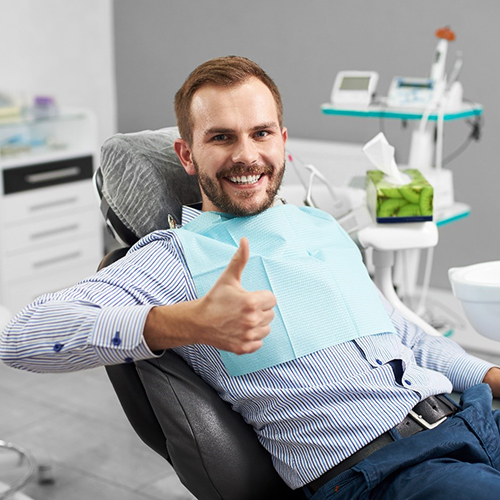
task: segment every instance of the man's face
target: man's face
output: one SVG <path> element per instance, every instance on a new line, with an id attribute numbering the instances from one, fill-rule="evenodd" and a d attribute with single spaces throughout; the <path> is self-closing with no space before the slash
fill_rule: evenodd
<path id="1" fill-rule="evenodd" d="M 243 83 L 231 88 L 208 85 L 201 88 L 194 95 L 191 106 L 191 114 L 193 126 L 193 140 L 190 148 L 182 139 L 176 142 L 176 150 L 187 172 L 191 174 L 197 174 L 202 193 L 203 203 L 203 210 L 217 211 L 241 216 L 257 214 L 271 206 L 281 183 L 284 172 L 286 129 L 280 128 L 275 103 L 271 92 L 260 80 L 252 77 Z"/>

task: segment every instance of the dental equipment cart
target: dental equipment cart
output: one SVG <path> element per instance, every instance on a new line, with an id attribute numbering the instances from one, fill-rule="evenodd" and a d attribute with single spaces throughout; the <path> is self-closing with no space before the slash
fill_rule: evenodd
<path id="1" fill-rule="evenodd" d="M 446 187 L 445 202 L 441 205 L 436 207 L 434 221 L 437 227 L 443 226 L 468 216 L 470 212 L 470 207 L 464 203 L 455 202 L 453 195 L 453 188 L 451 182 L 451 172 L 442 170 L 444 123 L 453 120 L 461 120 L 481 115 L 483 110 L 481 105 L 477 104 L 464 103 L 450 111 L 439 109 L 427 110 L 415 108 L 398 108 L 385 105 L 370 105 L 366 106 L 352 105 L 336 105 L 328 103 L 321 106 L 322 113 L 329 116 L 347 116 L 365 118 L 395 119 L 418 122 L 424 118 L 429 122 L 436 122 L 437 129 L 435 151 L 433 152 L 434 160 L 433 166 L 422 170 L 424 174 L 434 186 L 436 193 L 439 193 L 439 183 L 441 179 L 445 180 L 451 185 Z M 391 252 L 408 252 L 413 261 L 411 266 L 413 271 L 408 278 L 407 292 L 413 293 L 417 277 L 420 249 L 408 250 L 406 246 L 399 249 L 395 247 L 390 249 Z M 385 228 L 379 224 L 380 229 L 387 231 L 396 228 Z M 371 237 L 368 241 L 376 241 L 380 239 Z M 430 249 L 435 243 L 426 246 Z M 411 151 L 409 161 L 411 164 Z M 404 224 L 405 227 L 411 224 Z"/>
<path id="2" fill-rule="evenodd" d="M 336 106 L 327 102 L 321 106 L 322 113 L 329 116 L 345 116 L 365 118 L 396 119 L 407 121 L 421 121 L 424 115 L 424 110 L 412 108 L 394 108 L 383 105 L 355 106 Z M 428 179 L 432 183 L 439 180 L 438 176 L 442 169 L 444 122 L 455 120 L 460 120 L 481 115 L 483 110 L 480 104 L 469 104 L 465 103 L 451 112 L 442 112 L 435 110 L 428 114 L 427 121 L 432 122 L 437 122 L 437 130 L 435 160 L 435 166 L 428 169 L 421 169 L 426 177 L 434 173 L 435 179 Z M 438 227 L 470 215 L 470 207 L 463 203 L 456 203 L 453 199 L 442 207 L 437 206 L 436 215 L 436 223 Z M 411 165 L 411 167 L 419 168 L 419 165 Z"/>

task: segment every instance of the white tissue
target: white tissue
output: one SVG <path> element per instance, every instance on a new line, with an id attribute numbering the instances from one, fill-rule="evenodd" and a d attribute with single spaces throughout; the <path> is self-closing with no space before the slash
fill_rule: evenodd
<path id="1" fill-rule="evenodd" d="M 403 185 L 411 182 L 411 178 L 407 175 L 402 173 L 398 168 L 394 158 L 395 148 L 389 144 L 384 134 L 380 132 L 363 147 L 363 151 L 374 166 L 385 174 L 385 180 L 390 183 L 396 185 Z"/>

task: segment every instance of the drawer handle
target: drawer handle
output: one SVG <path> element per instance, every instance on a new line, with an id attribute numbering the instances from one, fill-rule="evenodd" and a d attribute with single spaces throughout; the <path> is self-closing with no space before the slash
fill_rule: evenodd
<path id="1" fill-rule="evenodd" d="M 72 198 L 68 198 L 54 201 L 46 203 L 35 205 L 29 207 L 29 211 L 35 211 L 37 210 L 51 208 L 59 205 L 72 204 L 78 201 L 78 197 L 70 197 Z"/>
<path id="2" fill-rule="evenodd" d="M 53 229 L 37 233 L 32 234 L 30 235 L 30 239 L 35 240 L 41 238 L 49 237 L 55 235 L 63 233 L 70 232 L 77 230 L 80 226 L 77 224 L 73 224 L 67 226 L 55 228 Z"/>
<path id="3" fill-rule="evenodd" d="M 81 173 L 81 168 L 76 166 L 50 171 L 26 175 L 25 179 L 28 183 L 32 184 L 36 184 L 53 180 L 57 179 L 73 177 L 77 176 Z"/>
<path id="4" fill-rule="evenodd" d="M 59 256 L 49 259 L 44 260 L 42 261 L 34 262 L 33 265 L 34 268 L 39 268 L 59 263 L 62 261 L 71 260 L 77 258 L 81 256 L 81 252 L 80 251 L 76 251 L 65 255 Z"/>

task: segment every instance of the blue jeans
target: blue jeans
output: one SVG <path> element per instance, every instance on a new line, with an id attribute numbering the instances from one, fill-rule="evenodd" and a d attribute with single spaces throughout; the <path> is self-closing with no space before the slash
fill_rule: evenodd
<path id="1" fill-rule="evenodd" d="M 330 481 L 312 496 L 306 492 L 307 497 L 316 500 L 334 499 L 339 500 L 370 499 L 405 500 L 413 499 L 432 500 L 463 500 L 500 499 L 500 411 L 491 411 L 492 400 L 490 388 L 485 383 L 464 391 L 460 402 L 461 410 L 435 429 L 424 431 L 403 439 L 396 430 L 391 431 L 396 440 Z"/>

